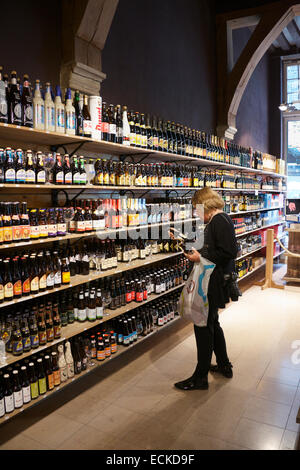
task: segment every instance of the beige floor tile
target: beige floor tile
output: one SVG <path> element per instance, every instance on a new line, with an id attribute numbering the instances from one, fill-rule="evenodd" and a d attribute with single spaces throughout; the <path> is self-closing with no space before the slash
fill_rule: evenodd
<path id="1" fill-rule="evenodd" d="M 200 435 L 184 431 L 176 440 L 170 450 L 249 450 L 236 445 L 230 444 L 223 440 L 204 435 Z"/>
<path id="2" fill-rule="evenodd" d="M 283 428 L 286 426 L 291 409 L 291 406 L 260 398 L 254 396 L 248 403 L 246 409 L 243 414 L 243 417 L 262 423 L 268 424 L 273 426 L 277 426 Z"/>
<path id="3" fill-rule="evenodd" d="M 39 421 L 29 427 L 24 431 L 24 435 L 33 439 L 44 445 L 48 446 L 52 449 L 56 449 L 62 442 L 73 435 L 83 425 L 69 418 L 64 417 L 58 413 L 52 413 L 45 417 L 44 417 Z"/>
<path id="4" fill-rule="evenodd" d="M 143 428 L 143 423 L 146 421 L 147 417 L 136 412 L 119 407 L 116 403 L 106 408 L 92 419 L 89 423 L 89 426 L 102 432 L 104 430 L 111 438 L 121 437 L 123 438 L 133 430 L 137 428 Z"/>
<path id="5" fill-rule="evenodd" d="M 278 427 L 272 426 L 254 421 L 244 418 L 242 418 L 239 423 L 232 435 L 230 436 L 229 443 L 231 444 L 235 444 L 249 448 L 253 450 L 277 450 L 279 449 L 284 430 Z"/>
<path id="6" fill-rule="evenodd" d="M 292 406 L 296 393 L 297 389 L 295 386 L 283 384 L 282 383 L 270 381 L 271 380 L 262 379 L 254 392 L 254 395 L 260 398 Z"/>
<path id="7" fill-rule="evenodd" d="M 87 425 L 84 425 L 74 433 L 60 444 L 57 449 L 60 450 L 102 450 L 109 449 L 110 445 L 115 439 L 110 436 L 105 430 L 101 431 Z"/>
<path id="8" fill-rule="evenodd" d="M 86 393 L 83 394 L 71 399 L 62 407 L 56 411 L 61 415 L 83 424 L 87 424 L 98 414 L 106 407 L 107 407 L 111 404 L 107 401 L 92 397 Z"/>
<path id="9" fill-rule="evenodd" d="M 264 375 L 264 379 L 266 379 L 279 382 L 285 384 L 289 385 L 298 386 L 300 379 L 300 367 L 299 370 L 293 370 L 289 368 L 283 367 L 278 366 L 280 365 L 270 365 L 266 370 Z"/>
<path id="10" fill-rule="evenodd" d="M 2 450 L 51 450 L 51 448 L 46 445 L 36 441 L 22 433 L 18 434 L 14 437 L 2 443 L 1 443 L 0 448 Z M 2 442 L 2 438 L 1 441 Z"/>
<path id="11" fill-rule="evenodd" d="M 300 437 L 299 433 L 293 431 L 285 430 L 283 436 L 280 446 L 280 450 L 299 450 L 300 448 Z"/>
<path id="12" fill-rule="evenodd" d="M 144 414 L 152 410 L 163 397 L 164 395 L 160 393 L 153 391 L 149 391 L 136 386 L 130 390 L 117 398 L 114 402 L 115 405 L 119 407 L 127 410 Z"/>

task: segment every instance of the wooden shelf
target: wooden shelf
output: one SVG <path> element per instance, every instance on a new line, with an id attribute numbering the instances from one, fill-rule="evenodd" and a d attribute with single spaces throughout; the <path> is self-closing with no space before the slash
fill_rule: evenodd
<path id="1" fill-rule="evenodd" d="M 81 275 L 72 276 L 70 284 L 64 285 L 60 287 L 48 290 L 31 295 L 22 297 L 0 304 L 0 309 L 3 308 L 38 298 L 42 296 L 53 294 L 83 284 L 89 283 L 102 278 L 109 277 L 128 271 L 144 267 L 150 264 L 152 264 L 181 255 L 182 251 L 174 253 L 168 254 L 161 254 L 153 255 L 150 259 L 134 261 L 129 266 L 125 263 L 120 264 L 117 268 L 102 272 L 91 273 L 87 276 Z"/>
<path id="2" fill-rule="evenodd" d="M 81 379 L 95 370 L 99 368 L 120 356 L 151 337 L 167 328 L 182 319 L 180 316 L 176 316 L 175 318 L 166 324 L 160 327 L 156 327 L 156 329 L 144 337 L 139 337 L 137 341 L 127 347 L 119 345 L 116 353 L 102 362 L 98 362 L 95 358 L 93 366 L 89 366 L 86 370 L 62 383 L 51 391 L 47 391 L 46 394 L 40 396 L 35 399 L 30 401 L 28 404 L 24 404 L 21 408 L 15 410 L 11 413 L 7 414 L 0 419 L 0 425 L 4 424 L 9 421 L 16 416 L 28 409 L 33 407 L 41 402 L 45 399 L 54 395 L 59 392 L 62 392 L 65 388 Z M 51 345 L 47 346 L 51 348 Z"/>
<path id="3" fill-rule="evenodd" d="M 236 234 L 236 238 L 238 238 L 264 229 L 270 228 L 274 226 L 282 225 L 286 222 L 284 221 L 280 221 L 282 222 L 276 222 L 276 223 L 265 226 L 263 226 L 259 228 L 253 229 L 253 230 L 238 234 Z"/>
<path id="4" fill-rule="evenodd" d="M 31 356 L 60 343 L 89 330 L 116 317 L 138 308 L 169 294 L 183 287 L 184 283 L 160 294 L 153 294 L 148 297 L 148 299 L 142 302 L 132 302 L 116 310 L 105 309 L 105 316 L 100 320 L 80 322 L 77 321 L 62 328 L 62 334 L 60 338 L 30 351 L 17 356 L 7 353 L 7 360 L 5 364 L 0 364 L 0 369 L 8 366 L 16 362 L 18 362 Z"/>
<path id="5" fill-rule="evenodd" d="M 248 210 L 244 211 L 232 212 L 228 213 L 228 215 L 233 216 L 237 215 L 241 215 L 249 213 L 266 212 L 264 211 L 277 210 L 284 209 L 284 207 L 282 206 L 280 207 L 266 208 L 260 209 Z"/>
<path id="6" fill-rule="evenodd" d="M 181 224 L 189 223 L 201 220 L 198 218 L 190 218 L 177 221 L 173 221 L 150 224 L 132 227 L 125 227 L 118 229 L 106 229 L 102 231 L 96 231 L 85 233 L 65 234 L 67 235 L 63 236 L 52 238 L 39 239 L 21 242 L 17 242 L 9 244 L 0 244 L 0 251 L 5 249 L 16 248 L 22 248 L 42 244 L 65 241 L 71 240 L 75 240 L 83 238 L 96 237 L 102 239 L 116 235 L 124 232 L 128 232 L 136 230 L 144 231 L 150 229 L 158 227 L 166 227 Z"/>
<path id="7" fill-rule="evenodd" d="M 112 155 L 136 155 L 147 156 L 165 161 L 175 161 L 192 162 L 197 165 L 206 166 L 212 166 L 224 169 L 231 169 L 246 173 L 252 173 L 260 175 L 277 177 L 278 178 L 284 178 L 287 176 L 273 172 L 254 169 L 226 163 L 219 161 L 215 161 L 202 158 L 186 156 L 170 153 L 133 147 L 91 139 L 83 137 L 44 131 L 8 124 L 0 123 L 0 139 L 14 142 L 26 143 L 29 145 L 33 144 L 51 146 L 65 146 L 73 144 L 83 144 L 86 151 L 97 153 L 96 158 L 99 154 Z"/>
<path id="8" fill-rule="evenodd" d="M 197 187 L 180 187 L 176 186 L 170 187 L 148 186 L 101 186 L 89 184 L 85 185 L 59 185 L 47 183 L 45 184 L 15 184 L 1 183 L 0 188 L 3 188 L 11 190 L 17 189 L 26 190 L 41 190 L 45 191 L 58 190 L 87 190 L 99 192 L 108 191 L 120 191 L 124 190 L 137 191 L 196 191 L 203 188 Z M 216 191 L 244 193 L 252 193 L 254 192 L 263 193 L 267 192 L 272 193 L 285 193 L 287 190 L 275 190 L 269 189 L 265 190 L 261 189 L 241 189 L 219 188 L 211 188 Z"/>
<path id="9" fill-rule="evenodd" d="M 238 282 L 246 278 L 258 270 L 262 267 L 266 265 L 266 261 L 263 262 L 263 263 L 256 267 L 252 270 L 250 271 L 246 274 L 237 280 Z M 278 257 L 282 254 L 284 253 L 284 249 L 277 254 L 274 255 L 273 258 L 274 259 Z"/>

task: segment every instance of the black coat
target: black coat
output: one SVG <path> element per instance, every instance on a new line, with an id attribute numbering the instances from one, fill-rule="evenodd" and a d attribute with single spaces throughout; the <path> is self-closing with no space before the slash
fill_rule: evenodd
<path id="1" fill-rule="evenodd" d="M 202 256 L 216 264 L 209 281 L 208 290 L 208 294 L 209 306 L 213 308 L 224 308 L 229 301 L 229 298 L 227 290 L 224 285 L 224 273 L 229 273 L 235 270 L 235 260 L 238 250 L 234 227 L 232 220 L 226 213 L 222 212 L 214 216 L 211 221 L 205 228 L 204 235 L 204 243 L 203 248 L 199 250 Z"/>

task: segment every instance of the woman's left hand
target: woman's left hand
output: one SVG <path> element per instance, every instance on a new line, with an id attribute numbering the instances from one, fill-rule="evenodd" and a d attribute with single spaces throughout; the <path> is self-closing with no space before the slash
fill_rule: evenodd
<path id="1" fill-rule="evenodd" d="M 192 262 L 200 262 L 200 258 L 201 256 L 199 252 L 193 248 L 192 247 L 192 252 L 191 254 L 185 253 L 183 254 Z"/>

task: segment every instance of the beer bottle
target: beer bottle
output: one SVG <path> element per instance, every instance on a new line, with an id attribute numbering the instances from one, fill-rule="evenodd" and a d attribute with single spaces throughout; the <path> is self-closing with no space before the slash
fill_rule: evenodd
<path id="1" fill-rule="evenodd" d="M 52 316 L 51 311 L 51 309 L 48 305 L 46 308 L 46 316 L 45 320 L 46 328 L 46 332 L 47 342 L 52 342 L 54 339 L 54 328 Z"/>
<path id="2" fill-rule="evenodd" d="M 11 383 L 10 376 L 9 374 L 4 374 L 3 378 L 4 380 L 4 396 L 5 412 L 7 413 L 11 413 L 14 409 L 14 397 L 13 388 Z"/>
<path id="3" fill-rule="evenodd" d="M 26 202 L 22 202 L 20 220 L 20 228 L 22 236 L 22 240 L 25 241 L 29 241 L 30 239 L 30 232 L 29 219 L 27 211 L 27 204 Z"/>
<path id="4" fill-rule="evenodd" d="M 38 151 L 37 154 L 36 173 L 36 183 L 39 184 L 45 184 L 46 182 L 46 173 L 44 165 L 43 157 L 43 153 L 40 151 Z"/>
<path id="5" fill-rule="evenodd" d="M 4 167 L 4 179 L 5 183 L 11 184 L 15 184 L 16 180 L 15 159 L 14 151 L 10 148 L 8 146 L 5 150 L 4 155 L 4 162 L 5 160 Z"/>
<path id="6" fill-rule="evenodd" d="M 21 331 L 22 337 L 23 351 L 24 353 L 30 351 L 31 349 L 30 331 L 28 325 L 28 321 L 26 317 L 24 316 L 23 315 L 21 322 Z"/>
<path id="7" fill-rule="evenodd" d="M 88 299 L 87 317 L 88 321 L 92 321 L 91 322 L 95 321 L 97 317 L 96 304 L 97 301 L 94 290 L 93 292 L 92 290 L 90 293 L 89 301 Z"/>
<path id="8" fill-rule="evenodd" d="M 65 107 L 63 103 L 62 102 L 62 96 L 60 86 L 57 85 L 56 88 L 55 99 L 54 103 L 55 109 L 55 132 L 61 133 L 65 133 Z"/>
<path id="9" fill-rule="evenodd" d="M 80 185 L 86 185 L 87 183 L 87 176 L 85 168 L 85 161 L 83 156 L 81 156 L 79 157 L 80 169 Z"/>
<path id="10" fill-rule="evenodd" d="M 20 219 L 19 203 L 18 202 L 14 202 L 11 206 L 12 210 L 11 221 L 12 219 L 12 233 L 13 241 L 16 242 L 22 240 L 22 233 Z"/>
<path id="11" fill-rule="evenodd" d="M 74 323 L 75 319 L 74 312 L 74 303 L 72 293 L 69 293 L 67 300 L 67 310 L 68 324 L 70 324 Z"/>
<path id="12" fill-rule="evenodd" d="M 46 344 L 47 342 L 47 338 L 46 325 L 44 317 L 44 309 L 42 308 L 39 309 L 38 319 L 38 323 L 39 341 L 39 345 L 41 346 Z"/>
<path id="13" fill-rule="evenodd" d="M 3 281 L 4 295 L 4 299 L 5 301 L 9 301 L 13 299 L 13 282 L 10 267 L 10 261 L 6 259 L 3 262 Z"/>
<path id="14" fill-rule="evenodd" d="M 76 155 L 73 156 L 72 167 L 72 184 L 76 185 L 78 184 L 79 186 L 80 182 L 80 172 L 78 164 L 78 159 Z"/>
<path id="15" fill-rule="evenodd" d="M 26 181 L 26 177 L 25 164 L 23 158 L 23 153 L 22 149 L 17 149 L 16 152 L 16 158 L 15 175 L 15 179 L 16 183 L 20 184 L 24 184 Z"/>
<path id="16" fill-rule="evenodd" d="M 103 302 L 102 298 L 101 289 L 97 289 L 96 307 L 96 318 L 98 319 L 102 319 L 103 317 Z"/>
<path id="17" fill-rule="evenodd" d="M 12 375 L 13 373 L 13 388 L 14 404 L 14 408 L 17 409 L 22 407 L 23 405 L 23 398 L 22 389 L 19 378 L 19 371 L 17 370 L 13 370 Z"/>
<path id="18" fill-rule="evenodd" d="M 1 65 L 0 70 L 0 122 L 3 123 L 7 123 L 8 121 L 8 106 L 6 92 L 6 85 L 2 78 L 2 74 L 3 68 Z"/>
<path id="19" fill-rule="evenodd" d="M 19 268 L 19 262 L 17 258 L 13 259 L 12 281 L 13 285 L 13 297 L 16 298 L 16 299 L 21 297 L 22 295 L 22 285 L 21 276 Z"/>
<path id="20" fill-rule="evenodd" d="M 44 359 L 45 366 L 44 370 L 46 378 L 46 382 L 47 390 L 50 391 L 54 389 L 54 374 L 52 369 L 50 356 L 47 354 Z"/>
<path id="21" fill-rule="evenodd" d="M 65 100 L 65 133 L 71 135 L 75 135 L 76 133 L 76 119 L 75 108 L 72 103 L 72 100 L 71 89 L 69 88 L 66 89 Z"/>
<path id="22" fill-rule="evenodd" d="M 116 143 L 116 134 L 117 130 L 115 114 L 115 110 L 113 105 L 111 104 L 110 104 L 108 112 L 109 120 L 109 142 Z"/>
<path id="23" fill-rule="evenodd" d="M 121 144 L 123 144 L 123 126 L 121 112 L 121 107 L 122 106 L 118 105 L 115 107 L 116 125 L 116 143 Z"/>
<path id="24" fill-rule="evenodd" d="M 109 137 L 110 135 L 109 131 L 110 123 L 106 102 L 103 102 L 102 105 L 102 140 L 107 141 L 109 141 Z"/>
<path id="25" fill-rule="evenodd" d="M 26 73 L 24 76 L 22 95 L 21 101 L 22 109 L 22 124 L 23 126 L 32 128 L 33 126 L 33 102 L 32 95 L 29 83 L 29 77 Z"/>
<path id="26" fill-rule="evenodd" d="M 71 185 L 73 181 L 73 177 L 71 168 L 70 163 L 69 156 L 67 153 L 64 157 L 64 184 L 69 184 Z"/>
<path id="27" fill-rule="evenodd" d="M 53 305 L 53 312 L 52 310 L 53 316 L 54 334 L 54 339 L 59 339 L 61 336 L 61 321 L 58 304 L 56 301 Z"/>
<path id="28" fill-rule="evenodd" d="M 76 375 L 80 374 L 82 370 L 82 365 L 80 353 L 79 349 L 79 345 L 77 340 L 74 340 L 72 344 L 72 352 L 74 360 L 74 371 Z"/>
<path id="29" fill-rule="evenodd" d="M 61 155 L 58 152 L 56 155 L 56 159 L 55 164 L 53 170 L 53 183 L 56 184 L 64 184 L 64 171 L 62 163 Z"/>
<path id="30" fill-rule="evenodd" d="M 38 385 L 39 395 L 43 395 L 44 394 L 47 392 L 47 385 L 46 376 L 43 365 L 43 361 L 40 357 L 38 360 L 37 358 L 37 371 Z"/>
<path id="31" fill-rule="evenodd" d="M 48 81 L 46 84 L 46 88 L 44 106 L 45 117 L 44 118 L 45 127 L 45 131 L 54 132 L 55 130 L 55 106 L 52 97 L 51 89 L 51 85 Z"/>
<path id="32" fill-rule="evenodd" d="M 10 105 L 9 114 L 9 122 L 12 124 L 21 126 L 22 124 L 22 108 L 20 92 L 18 88 L 17 81 L 17 76 L 16 71 L 12 71 L 11 74 L 11 79 L 9 97 L 9 107 Z"/>
<path id="33" fill-rule="evenodd" d="M 61 287 L 62 279 L 61 268 L 61 264 L 60 260 L 58 256 L 58 252 L 54 250 L 53 255 L 53 259 L 54 279 L 54 287 Z"/>
<path id="34" fill-rule="evenodd" d="M 5 181 L 5 166 L 4 149 L 2 148 L 0 148 L 0 184 L 4 183 Z"/>
<path id="35" fill-rule="evenodd" d="M 54 387 L 55 386 L 59 386 L 61 382 L 60 367 L 59 369 L 57 354 L 56 352 L 52 352 L 51 355 L 51 363 L 53 374 Z"/>
<path id="36" fill-rule="evenodd" d="M 75 109 L 76 121 L 76 134 L 80 136 L 84 136 L 83 123 L 83 117 L 82 110 L 80 102 L 80 94 L 78 90 L 76 90 L 74 96 L 74 103 L 73 105 Z"/>
<path id="37" fill-rule="evenodd" d="M 83 290 L 81 290 L 79 294 L 78 303 L 78 320 L 79 322 L 83 322 L 86 321 L 87 315 L 85 299 Z"/>
<path id="38" fill-rule="evenodd" d="M 69 379 L 73 377 L 75 372 L 74 371 L 74 362 L 71 350 L 71 345 L 69 341 L 68 340 L 65 344 L 66 351 L 65 353 L 65 357 L 67 368 L 67 374 Z"/>
<path id="39" fill-rule="evenodd" d="M 123 144 L 123 145 L 130 146 L 130 127 L 128 119 L 127 110 L 127 106 L 123 106 L 122 115 L 122 142 L 119 142 Z"/>
<path id="40" fill-rule="evenodd" d="M 62 260 L 61 271 L 61 275 L 62 285 L 66 285 L 70 283 L 70 268 L 66 258 L 63 258 Z"/>
<path id="41" fill-rule="evenodd" d="M 34 314 L 29 316 L 29 326 L 30 336 L 31 348 L 34 349 L 38 348 L 39 346 L 39 334 L 36 319 Z"/>
<path id="42" fill-rule="evenodd" d="M 33 155 L 31 150 L 27 150 L 26 155 L 26 164 L 25 168 L 26 170 L 26 174 L 25 178 L 26 184 L 35 184 L 36 182 L 36 176 L 33 159 Z"/>
<path id="43" fill-rule="evenodd" d="M 20 382 L 22 389 L 22 393 L 23 403 L 26 404 L 30 402 L 31 400 L 31 396 L 30 383 L 27 372 L 27 368 L 26 366 L 22 366 L 21 368 L 20 375 Z"/>
<path id="44" fill-rule="evenodd" d="M 60 378 L 61 382 L 65 382 L 68 378 L 68 376 L 67 365 L 64 353 L 64 347 L 61 343 L 58 347 L 58 355 L 59 353 L 58 360 L 58 364 L 60 371 Z"/>
<path id="45" fill-rule="evenodd" d="M 45 113 L 44 100 L 42 97 L 40 89 L 40 80 L 36 80 L 34 95 L 33 100 L 33 126 L 35 129 L 44 130 L 45 128 Z"/>
<path id="46" fill-rule="evenodd" d="M 92 134 L 92 125 L 91 116 L 89 111 L 88 102 L 88 96 L 86 95 L 84 95 L 84 101 L 82 110 L 83 120 L 83 133 L 84 137 L 89 138 L 91 138 Z"/>

